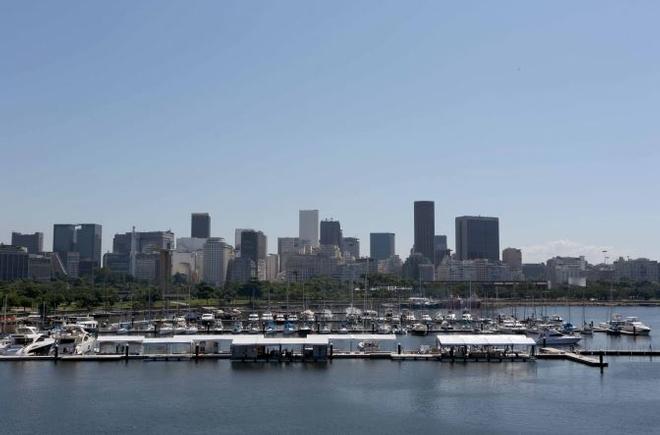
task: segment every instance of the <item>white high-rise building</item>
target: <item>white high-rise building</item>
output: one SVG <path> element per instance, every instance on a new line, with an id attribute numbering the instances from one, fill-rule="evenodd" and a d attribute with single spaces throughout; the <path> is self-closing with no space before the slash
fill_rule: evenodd
<path id="1" fill-rule="evenodd" d="M 309 245 L 315 248 L 319 246 L 319 210 L 299 210 L 299 238 L 305 245 Z"/>
<path id="2" fill-rule="evenodd" d="M 234 254 L 233 248 L 229 245 L 225 243 L 224 239 L 220 238 L 209 238 L 204 246 L 203 253 L 203 271 L 204 281 L 210 284 L 217 286 L 223 285 L 226 282 L 229 263 Z"/>

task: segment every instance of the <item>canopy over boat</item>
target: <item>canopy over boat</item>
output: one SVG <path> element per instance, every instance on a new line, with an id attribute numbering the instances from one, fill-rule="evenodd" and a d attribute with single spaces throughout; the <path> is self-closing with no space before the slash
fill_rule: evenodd
<path id="1" fill-rule="evenodd" d="M 437 341 L 440 346 L 512 346 L 516 345 L 525 346 L 532 346 L 536 345 L 535 339 L 517 334 L 508 335 L 504 334 L 500 335 L 490 334 L 477 334 L 469 335 L 447 334 L 439 334 L 437 337 Z"/>

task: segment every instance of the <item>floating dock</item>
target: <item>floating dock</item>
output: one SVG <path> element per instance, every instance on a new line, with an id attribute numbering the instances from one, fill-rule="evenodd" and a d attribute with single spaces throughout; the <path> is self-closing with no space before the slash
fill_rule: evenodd
<path id="1" fill-rule="evenodd" d="M 568 360 L 592 367 L 596 367 L 603 368 L 608 366 L 608 362 L 603 362 L 603 354 L 599 353 L 599 358 L 595 358 L 574 352 L 566 351 L 560 349 L 548 347 L 545 347 L 540 349 L 536 359 L 549 359 Z"/>

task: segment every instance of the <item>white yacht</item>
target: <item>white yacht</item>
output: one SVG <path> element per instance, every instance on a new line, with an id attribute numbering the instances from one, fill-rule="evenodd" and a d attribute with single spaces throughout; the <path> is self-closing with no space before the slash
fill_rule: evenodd
<path id="1" fill-rule="evenodd" d="M 468 322 L 470 322 L 474 319 L 469 311 L 464 311 L 462 315 L 462 320 Z"/>
<path id="2" fill-rule="evenodd" d="M 334 316 L 331 310 L 328 309 L 324 309 L 322 313 L 322 318 L 325 320 L 331 320 L 335 317 Z"/>
<path id="3" fill-rule="evenodd" d="M 264 311 L 261 316 L 261 320 L 264 322 L 269 322 L 273 321 L 273 314 L 269 311 Z"/>
<path id="4" fill-rule="evenodd" d="M 555 329 L 546 329 L 541 331 L 536 339 L 537 344 L 542 345 L 548 346 L 552 346 L 575 345 L 581 340 L 580 336 L 571 335 L 567 335 L 563 334 Z"/>
<path id="5" fill-rule="evenodd" d="M 59 349 L 59 353 L 64 354 L 71 354 L 82 355 L 91 353 L 96 342 L 95 338 L 85 330 L 82 326 L 74 324 L 69 324 L 63 326 L 59 333 L 55 337 Z"/>
<path id="6" fill-rule="evenodd" d="M 320 332 L 322 334 L 329 334 L 331 333 L 331 329 L 329 325 L 325 324 L 321 327 Z"/>
<path id="7" fill-rule="evenodd" d="M 55 343 L 55 339 L 43 334 L 39 333 L 35 327 L 27 326 L 19 326 L 14 334 L 9 335 L 9 341 L 0 350 L 0 354 L 5 355 L 25 356 L 38 355 L 48 355 L 52 347 Z"/>
<path id="8" fill-rule="evenodd" d="M 275 318 L 276 323 L 285 323 L 286 319 L 284 315 L 285 314 L 279 313 L 281 314 L 277 314 L 276 319 Z"/>
<path id="9" fill-rule="evenodd" d="M 526 332 L 526 327 L 519 321 L 513 318 L 508 318 L 503 320 L 501 324 L 498 326 L 498 330 L 503 333 L 508 334 L 516 334 L 520 333 L 521 334 Z"/>
<path id="10" fill-rule="evenodd" d="M 98 328 L 98 321 L 95 320 L 91 317 L 87 317 L 83 318 L 80 318 L 76 319 L 76 325 L 78 325 L 82 327 L 88 332 L 93 334 L 93 333 L 97 332 Z"/>
<path id="11" fill-rule="evenodd" d="M 301 318 L 306 321 L 312 322 L 315 321 L 315 314 L 312 310 L 308 309 L 301 312 Z"/>
<path id="12" fill-rule="evenodd" d="M 346 308 L 345 313 L 346 319 L 350 321 L 351 320 L 358 320 L 362 313 L 360 309 L 354 307 L 354 306 L 350 306 Z"/>
<path id="13" fill-rule="evenodd" d="M 624 322 L 619 331 L 621 334 L 632 335 L 643 335 L 645 336 L 650 334 L 651 328 L 643 323 L 636 317 L 625 317 Z"/>
<path id="14" fill-rule="evenodd" d="M 421 316 L 421 320 L 426 323 L 432 323 L 433 321 L 433 320 L 429 314 L 424 314 Z"/>
<path id="15" fill-rule="evenodd" d="M 251 322 L 257 322 L 259 321 L 259 317 L 257 313 L 250 313 L 248 317 L 248 321 Z"/>

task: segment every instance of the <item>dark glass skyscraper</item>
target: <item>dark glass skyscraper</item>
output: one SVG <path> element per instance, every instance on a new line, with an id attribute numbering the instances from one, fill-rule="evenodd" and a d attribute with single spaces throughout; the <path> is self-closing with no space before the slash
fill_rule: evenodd
<path id="1" fill-rule="evenodd" d="M 53 252 L 58 253 L 61 259 L 65 261 L 67 253 L 76 251 L 76 234 L 75 225 L 71 224 L 55 224 L 53 231 Z"/>
<path id="2" fill-rule="evenodd" d="M 434 244 L 435 228 L 434 205 L 434 201 L 414 201 L 414 252 L 420 253 L 432 262 L 434 262 Z"/>
<path id="3" fill-rule="evenodd" d="M 334 245 L 341 248 L 342 244 L 342 232 L 341 227 L 339 221 L 329 220 L 323 220 L 320 224 L 320 245 Z"/>
<path id="4" fill-rule="evenodd" d="M 210 215 L 207 213 L 192 213 L 191 218 L 191 237 L 196 238 L 210 238 Z"/>
<path id="5" fill-rule="evenodd" d="M 395 233 L 370 233 L 370 258 L 377 260 L 385 260 L 395 255 Z"/>
<path id="6" fill-rule="evenodd" d="M 495 217 L 467 216 L 456 217 L 456 255 L 458 260 L 486 259 L 494 261 L 499 261 L 499 219 Z"/>
<path id="7" fill-rule="evenodd" d="M 267 253 L 267 239 L 263 232 L 251 230 L 244 230 L 241 234 L 241 243 L 240 256 L 243 258 L 248 258 L 252 260 L 256 263 L 260 260 L 265 260 Z"/>
<path id="8" fill-rule="evenodd" d="M 76 250 L 80 255 L 80 260 L 90 260 L 94 262 L 98 268 L 101 264 L 101 252 L 102 230 L 102 226 L 97 224 L 80 224 L 76 230 Z"/>

